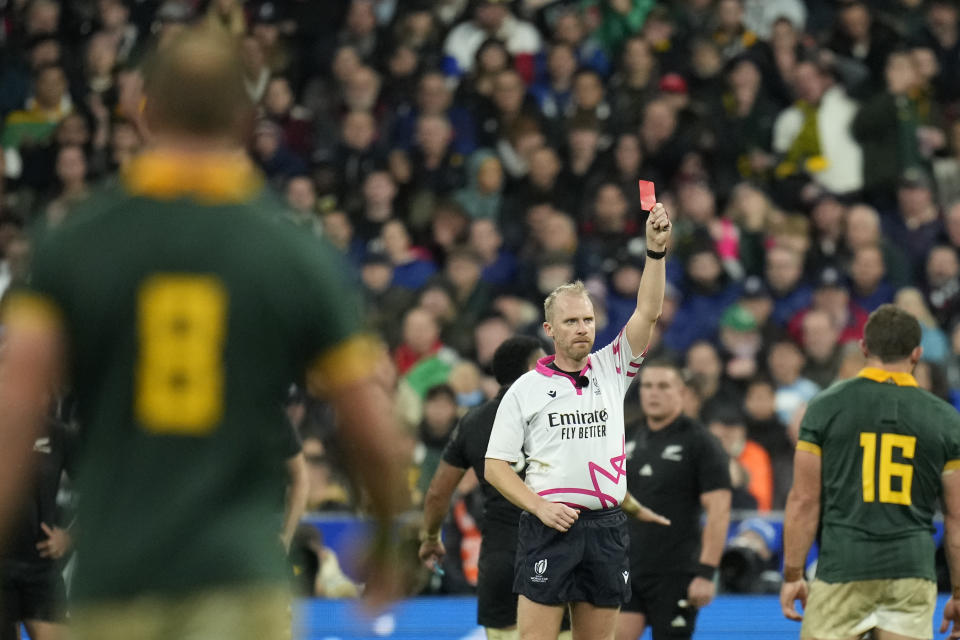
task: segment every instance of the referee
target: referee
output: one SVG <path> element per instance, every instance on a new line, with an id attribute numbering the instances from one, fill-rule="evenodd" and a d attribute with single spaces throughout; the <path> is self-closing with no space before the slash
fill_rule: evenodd
<path id="1" fill-rule="evenodd" d="M 682 414 L 684 385 L 679 368 L 665 360 L 645 363 L 641 376 L 640 399 L 645 418 L 627 442 L 628 489 L 636 498 L 669 518 L 672 523 L 669 527 L 654 527 L 642 522 L 630 522 L 630 560 L 632 577 L 632 598 L 623 608 L 617 623 L 617 640 L 636 640 L 649 625 L 655 640 L 692 637 L 698 609 L 710 603 L 715 593 L 714 576 L 722 554 L 730 517 L 731 492 L 728 459 L 718 440 L 702 425 Z M 706 513 L 706 523 L 700 533 L 701 512 Z"/>
<path id="2" fill-rule="evenodd" d="M 619 607 L 630 599 L 627 522 L 621 506 L 627 494 L 624 442 L 624 396 L 639 368 L 655 324 L 661 314 L 665 284 L 664 259 L 672 227 L 663 204 L 654 205 L 646 222 L 647 258 L 638 291 L 635 311 L 613 342 L 592 353 L 595 336 L 595 311 L 582 282 L 560 285 L 544 301 L 544 331 L 554 341 L 555 355 L 541 360 L 535 370 L 522 375 L 507 391 L 498 409 L 486 454 L 485 477 L 510 501 L 524 510 L 519 525 L 514 587 L 518 594 L 518 630 L 523 640 L 555 639 L 566 604 L 570 605 L 574 637 L 613 639 Z M 525 477 L 521 479 L 512 467 L 523 459 L 527 462 Z"/>
<path id="3" fill-rule="evenodd" d="M 440 562 L 446 551 L 440 537 L 442 523 L 446 515 L 452 494 L 468 468 L 473 468 L 478 477 L 484 498 L 484 511 L 481 526 L 483 541 L 481 546 L 479 564 L 477 622 L 484 627 L 489 640 L 509 640 L 517 637 L 516 624 L 518 599 L 513 589 L 518 524 L 522 511 L 508 501 L 484 479 L 484 458 L 497 410 L 506 391 L 516 379 L 536 366 L 538 359 L 544 355 L 538 339 L 526 336 L 515 336 L 507 340 L 495 351 L 492 369 L 501 388 L 496 397 L 464 415 L 443 452 L 443 457 L 426 494 L 424 506 L 424 527 L 419 555 L 422 562 L 431 569 Z M 638 519 L 662 524 L 670 524 L 665 519 L 628 498 L 623 505 L 626 511 Z M 570 637 L 569 632 L 563 632 L 560 637 Z"/>

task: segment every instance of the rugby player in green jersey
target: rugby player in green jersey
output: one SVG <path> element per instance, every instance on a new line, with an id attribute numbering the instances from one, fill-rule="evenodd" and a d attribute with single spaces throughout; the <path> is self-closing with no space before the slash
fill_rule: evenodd
<path id="1" fill-rule="evenodd" d="M 925 639 L 933 636 L 932 620 L 936 601 L 936 578 L 934 568 L 933 516 L 939 500 L 943 501 L 946 532 L 944 543 L 951 570 L 953 596 L 945 611 L 942 631 L 955 624 L 950 638 L 959 638 L 960 552 L 960 467 L 960 416 L 953 407 L 918 387 L 911 373 L 921 356 L 921 328 L 914 317 L 892 305 L 883 305 L 870 315 L 861 344 L 868 364 L 855 378 L 835 384 L 812 399 L 802 421 L 795 457 L 794 482 L 786 507 L 784 538 L 784 579 L 780 603 L 786 618 L 801 620 L 794 601 L 803 602 L 801 638 L 823 640 L 855 639 L 871 629 L 875 640 Z M 809 588 L 804 580 L 804 562 L 820 526 L 820 553 L 815 578 Z"/>
<path id="2" fill-rule="evenodd" d="M 130 164 L 117 187 L 96 197 L 37 242 L 30 286 L 5 305 L 0 370 L 0 526 L 7 520 L 28 473 L 22 466 L 61 367 L 77 397 L 83 437 L 78 483 L 81 497 L 72 623 L 74 636 L 83 640 L 196 638 L 230 640 L 279 638 L 289 634 L 288 598 L 275 501 L 284 482 L 283 401 L 290 382 L 302 378 L 324 390 L 339 415 L 348 462 L 366 486 L 377 525 L 366 594 L 376 603 L 392 598 L 399 583 L 390 532 L 392 519 L 405 505 L 403 466 L 386 390 L 375 381 L 379 350 L 359 332 L 358 307 L 333 251 L 285 221 L 280 207 L 262 194 L 262 180 L 243 151 L 253 114 L 234 41 L 196 28 L 162 49 L 147 68 L 145 119 L 152 136 L 152 146 Z"/>

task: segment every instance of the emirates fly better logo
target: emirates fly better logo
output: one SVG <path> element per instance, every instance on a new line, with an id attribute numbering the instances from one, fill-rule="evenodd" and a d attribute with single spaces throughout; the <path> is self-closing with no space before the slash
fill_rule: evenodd
<path id="1" fill-rule="evenodd" d="M 535 575 L 531 576 L 531 581 L 539 583 L 544 583 L 549 579 L 543 575 L 546 571 L 548 562 L 547 559 L 541 559 L 534 564 Z"/>

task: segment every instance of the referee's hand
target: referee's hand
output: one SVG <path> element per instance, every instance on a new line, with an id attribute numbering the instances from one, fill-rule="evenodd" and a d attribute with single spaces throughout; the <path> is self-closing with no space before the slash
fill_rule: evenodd
<path id="1" fill-rule="evenodd" d="M 544 499 L 539 505 L 535 514 L 544 525 L 562 532 L 567 532 L 578 518 L 579 512 L 563 504 L 550 502 Z"/>

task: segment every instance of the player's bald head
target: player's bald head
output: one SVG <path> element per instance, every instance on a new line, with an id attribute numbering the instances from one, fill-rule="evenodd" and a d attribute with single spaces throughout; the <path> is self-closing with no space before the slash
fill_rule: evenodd
<path id="1" fill-rule="evenodd" d="M 157 133 L 171 133 L 216 138 L 241 136 L 243 126 L 251 117 L 253 106 L 245 89 L 243 71 L 236 41 L 221 31 L 202 27 L 194 27 L 186 31 L 156 53 L 145 69 L 146 114 L 150 127 Z"/>

